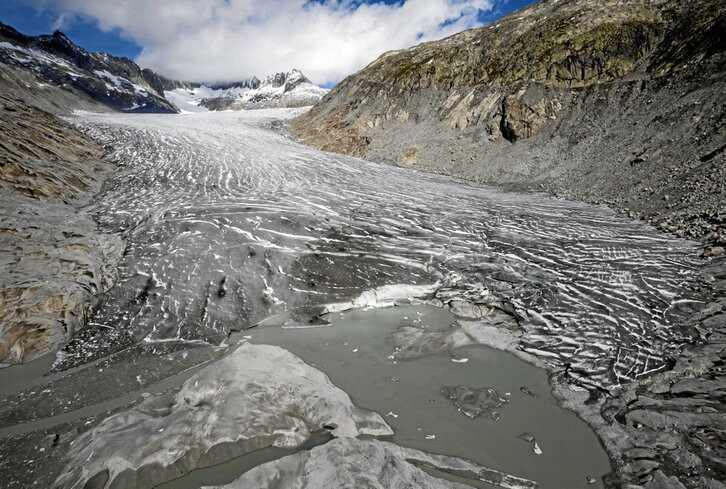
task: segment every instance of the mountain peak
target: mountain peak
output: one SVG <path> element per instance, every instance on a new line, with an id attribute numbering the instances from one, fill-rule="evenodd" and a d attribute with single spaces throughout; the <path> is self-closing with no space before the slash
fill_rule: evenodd
<path id="1" fill-rule="evenodd" d="M 0 23 L 0 37 L 4 42 L 0 49 L 0 62 L 18 69 L 27 71 L 41 84 L 47 84 L 78 92 L 111 108 L 123 111 L 141 111 L 176 112 L 176 108 L 162 97 L 163 87 L 161 80 L 151 70 L 142 70 L 128 58 L 119 58 L 103 53 L 90 53 L 75 44 L 62 32 L 57 30 L 51 34 L 32 36 L 21 34 L 11 27 Z"/>
<path id="2" fill-rule="evenodd" d="M 76 45 L 60 30 L 55 30 L 51 36 L 52 38 L 74 46 Z"/>
<path id="3" fill-rule="evenodd" d="M 256 77 L 239 82 L 207 84 L 186 84 L 178 82 L 167 82 L 165 96 L 171 100 L 185 111 L 192 112 L 203 110 L 231 110 L 285 107 L 300 107 L 314 105 L 326 94 L 326 90 L 315 85 L 298 69 L 293 69 L 287 72 L 280 72 L 266 77 L 261 81 Z"/>
<path id="4" fill-rule="evenodd" d="M 282 72 L 269 76 L 262 82 L 262 86 L 268 86 L 274 88 L 284 87 L 284 92 L 288 92 L 303 84 L 313 84 L 299 69 L 293 69 L 288 72 Z"/>

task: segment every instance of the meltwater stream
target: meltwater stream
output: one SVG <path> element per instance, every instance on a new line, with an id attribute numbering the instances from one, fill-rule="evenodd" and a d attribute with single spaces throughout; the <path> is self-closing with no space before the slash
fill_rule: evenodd
<path id="1" fill-rule="evenodd" d="M 0 376 L 20 375 L 0 402 L 0 436 L 19 434 L 122 408 L 136 392 L 152 390 L 189 369 L 222 356 L 231 332 L 242 331 L 276 314 L 286 318 L 288 325 L 320 325 L 332 318 L 333 327 L 284 330 L 260 328 L 246 332 L 256 341 L 284 345 L 324 371 L 363 407 L 384 410 L 400 445 L 452 453 L 556 487 L 550 473 L 558 470 L 579 484 L 589 476 L 597 481 L 608 465 L 594 435 L 575 416 L 556 407 L 550 397 L 545 374 L 504 353 L 473 346 L 454 352 L 469 362 L 453 362 L 443 348 L 426 357 L 391 363 L 387 341 L 406 309 L 392 308 L 360 319 L 355 312 L 322 315 L 345 304 L 363 307 L 388 302 L 392 293 L 403 304 L 414 295 L 450 309 L 456 316 L 455 333 L 482 344 L 490 341 L 463 333 L 485 323 L 484 331 L 504 331 L 514 346 L 567 375 L 572 384 L 604 391 L 669 367 L 669 357 L 695 336 L 679 322 L 699 300 L 691 285 L 696 274 L 696 243 L 672 239 L 636 221 L 619 218 L 609 209 L 537 195 L 502 192 L 446 177 L 420 173 L 313 150 L 287 137 L 281 120 L 301 112 L 297 110 L 171 115 L 81 114 L 73 121 L 110 150 L 108 158 L 120 167 L 88 209 L 105 232 L 120 234 L 127 243 L 116 286 L 102 296 L 89 327 L 60 354 L 52 377 L 42 378 L 38 369 L 51 364 L 46 358 L 28 368 L 7 369 Z M 462 415 L 441 388 L 492 389 L 507 402 L 496 408 L 498 422 L 489 411 L 472 420 Z M 550 458 L 557 452 L 569 454 L 557 463 Z M 430 324 L 432 330 L 448 325 L 447 320 Z M 521 386 L 539 395 L 537 399 L 522 392 Z M 411 408 L 424 403 L 426 411 Z"/>

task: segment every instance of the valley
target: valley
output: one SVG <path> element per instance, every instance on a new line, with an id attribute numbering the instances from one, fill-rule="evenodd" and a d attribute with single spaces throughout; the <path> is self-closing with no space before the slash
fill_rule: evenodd
<path id="1" fill-rule="evenodd" d="M 698 338 L 690 321 L 705 299 L 696 289 L 699 281 L 698 243 L 670 238 L 638 221 L 620 217 L 608 208 L 560 200 L 541 194 L 509 193 L 454 179 L 385 166 L 307 148 L 289 138 L 283 123 L 302 109 L 171 115 L 127 115 L 82 113 L 71 120 L 86 134 L 110 150 L 105 159 L 118 167 L 94 201 L 83 207 L 104 232 L 125 242 L 116 285 L 101 295 L 88 325 L 57 354 L 48 382 L 31 372 L 27 388 L 0 402 L 3 443 L 3 471 L 13 474 L 9 487 L 82 487 L 101 476 L 127 487 L 150 487 L 181 475 L 179 464 L 191 468 L 218 463 L 267 446 L 293 447 L 328 425 L 335 437 L 391 433 L 387 424 L 374 412 L 366 419 L 328 407 L 309 407 L 291 426 L 288 401 L 264 404 L 274 417 L 250 430 L 224 432 L 225 445 L 203 426 L 230 399 L 254 411 L 255 396 L 240 396 L 245 388 L 229 384 L 202 403 L 184 405 L 178 392 L 231 368 L 257 371 L 260 379 L 269 377 L 278 395 L 299 381 L 286 370 L 242 354 L 254 347 L 244 338 L 271 321 L 299 330 L 303 342 L 306 328 L 329 325 L 328 315 L 351 309 L 427 305 L 450 311 L 451 316 L 429 328 L 409 317 L 397 326 L 391 338 L 399 362 L 435 355 L 459 357 L 457 347 L 484 345 L 505 350 L 550 373 L 560 402 L 569 395 L 601 405 L 600 391 L 616 396 L 626 385 L 669 370 L 674 352 Z M 120 440 L 137 438 L 136 430 L 154 431 L 159 453 Z M 321 378 L 306 387 L 317 396 L 335 395 Z M 47 457 L 41 478 L 29 459 L 41 452 Z M 176 419 L 184 419 L 186 435 L 174 434 Z M 13 377 L 20 366 L 3 370 L 0 375 Z M 300 361 L 283 355 L 281 363 Z M 443 395 L 436 402 L 449 403 Z"/>
<path id="2" fill-rule="evenodd" d="M 0 483 L 2 489 L 245 489 L 249 488 L 484 489 L 725 489 L 726 469 L 726 178 L 724 40 L 726 6 L 719 0 L 550 0 L 530 1 L 437 0 L 433 14 L 421 16 L 421 2 L 207 2 L 190 10 L 144 1 L 138 9 L 117 1 L 112 15 L 92 2 L 49 2 L 44 14 L 33 1 L 19 0 L 1 5 L 0 59 Z M 67 23 L 75 40 L 79 29 L 113 54 L 87 51 L 55 27 Z M 54 34 L 25 35 L 3 22 L 27 29 L 31 13 Z"/>

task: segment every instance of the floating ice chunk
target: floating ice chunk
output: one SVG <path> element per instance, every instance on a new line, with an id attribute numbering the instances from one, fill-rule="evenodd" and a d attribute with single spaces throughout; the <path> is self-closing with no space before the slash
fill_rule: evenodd
<path id="1" fill-rule="evenodd" d="M 381 308 L 395 305 L 397 301 L 415 298 L 420 298 L 432 294 L 440 285 L 438 282 L 430 285 L 420 285 L 400 284 L 388 285 L 363 292 L 359 297 L 351 301 L 346 302 L 329 304 L 325 306 L 324 313 L 339 312 L 355 308 Z"/>
<path id="2" fill-rule="evenodd" d="M 519 435 L 518 434 L 517 438 L 527 442 L 530 443 L 537 441 L 534 435 L 530 433 L 523 433 Z"/>
<path id="3" fill-rule="evenodd" d="M 428 435 L 426 435 L 425 439 L 428 440 L 432 440 L 436 439 L 436 435 L 432 434 Z"/>
<path id="4" fill-rule="evenodd" d="M 452 361 L 456 363 L 464 363 L 468 362 L 468 358 L 462 358 L 460 359 L 452 358 Z"/>
<path id="5" fill-rule="evenodd" d="M 534 453 L 538 455 L 541 455 L 542 453 L 542 451 L 537 442 L 535 442 L 533 448 Z"/>

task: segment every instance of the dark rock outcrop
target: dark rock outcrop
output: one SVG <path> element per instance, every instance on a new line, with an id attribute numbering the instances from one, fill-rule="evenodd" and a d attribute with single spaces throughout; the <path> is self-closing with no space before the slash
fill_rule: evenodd
<path id="1" fill-rule="evenodd" d="M 723 146 L 724 39 L 726 8 L 723 2 L 712 0 L 677 2 L 666 0 L 544 0 L 491 25 L 404 50 L 386 53 L 367 67 L 338 84 L 313 110 L 290 125 L 295 136 L 317 148 L 518 189 L 544 190 L 568 198 L 609 204 L 680 236 L 708 238 L 719 243 L 726 239 L 724 194 L 726 190 Z"/>
<path id="2" fill-rule="evenodd" d="M 31 73 L 41 82 L 70 90 L 113 109 L 130 112 L 150 112 L 175 113 L 179 111 L 164 98 L 164 80 L 149 69 L 142 69 L 132 61 L 126 58 L 120 58 L 103 53 L 89 53 L 72 42 L 61 32 L 57 31 L 51 35 L 27 36 L 0 22 L 0 63 Z"/>

